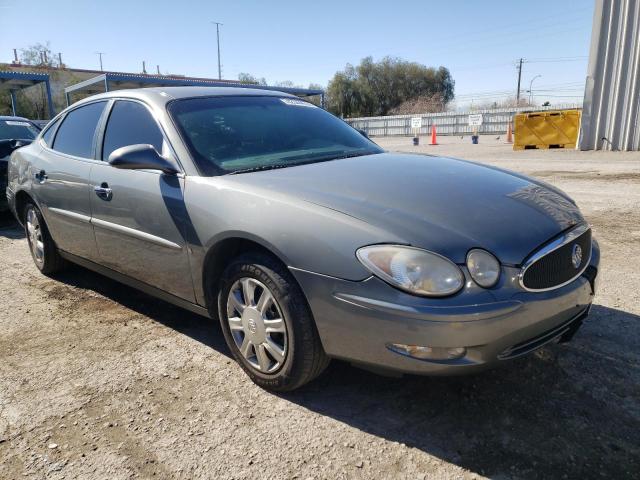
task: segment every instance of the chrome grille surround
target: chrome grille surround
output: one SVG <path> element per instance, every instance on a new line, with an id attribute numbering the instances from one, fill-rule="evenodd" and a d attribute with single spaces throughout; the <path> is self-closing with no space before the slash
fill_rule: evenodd
<path id="1" fill-rule="evenodd" d="M 523 264 L 518 277 L 520 286 L 525 290 L 531 292 L 541 292 L 553 290 L 560 288 L 576 280 L 586 269 L 590 264 L 592 252 L 592 248 L 589 248 L 589 254 L 587 259 L 579 270 L 577 270 L 576 274 L 568 280 L 556 285 L 545 288 L 531 288 L 526 286 L 524 282 L 524 277 L 527 270 L 540 260 L 553 252 L 574 241 L 590 230 L 590 226 L 586 223 L 582 223 L 567 231 L 529 256 Z"/>

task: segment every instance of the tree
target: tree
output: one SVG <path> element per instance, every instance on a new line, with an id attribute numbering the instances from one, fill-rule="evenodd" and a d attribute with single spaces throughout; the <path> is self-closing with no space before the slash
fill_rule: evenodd
<path id="1" fill-rule="evenodd" d="M 343 71 L 336 72 L 327 89 L 327 102 L 329 110 L 338 115 L 345 116 L 371 116 L 387 114 L 393 109 L 408 101 L 421 98 L 439 98 L 443 107 L 454 98 L 454 89 L 455 83 L 448 69 L 444 67 L 434 68 L 392 57 L 386 57 L 376 63 L 372 57 L 365 57 L 358 66 L 347 64 Z"/>
<path id="2" fill-rule="evenodd" d="M 240 73 L 238 76 L 238 80 L 243 83 L 265 86 L 267 85 L 266 79 L 264 77 L 260 78 L 258 78 L 248 73 Z"/>
<path id="3" fill-rule="evenodd" d="M 35 66 L 56 67 L 60 67 L 58 60 L 52 53 L 50 47 L 50 42 L 46 42 L 46 44 L 37 43 L 26 48 L 20 50 L 20 62 L 25 65 Z"/>

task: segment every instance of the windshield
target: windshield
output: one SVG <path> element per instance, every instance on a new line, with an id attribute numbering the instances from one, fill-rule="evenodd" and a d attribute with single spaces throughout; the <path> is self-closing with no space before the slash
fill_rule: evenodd
<path id="1" fill-rule="evenodd" d="M 204 175 L 216 175 L 286 167 L 303 164 L 382 152 L 380 148 L 351 127 L 322 109 L 300 99 L 265 96 L 226 96 L 222 97 L 204 97 L 173 101 L 168 108 L 200 169 Z"/>
<path id="2" fill-rule="evenodd" d="M 39 134 L 39 129 L 29 122 L 22 120 L 0 120 L 0 140 L 17 139 L 28 139 L 32 140 Z"/>

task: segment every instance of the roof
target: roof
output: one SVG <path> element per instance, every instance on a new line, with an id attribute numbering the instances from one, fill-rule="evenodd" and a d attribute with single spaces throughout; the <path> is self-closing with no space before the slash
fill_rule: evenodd
<path id="1" fill-rule="evenodd" d="M 14 71 L 8 71 L 2 70 L 0 73 L 0 90 L 15 90 L 24 88 L 43 82 L 48 82 L 49 78 L 49 75 L 45 73 Z"/>
<path id="2" fill-rule="evenodd" d="M 116 97 L 123 97 L 136 98 L 142 100 L 158 105 L 164 105 L 170 101 L 176 99 L 213 96 L 279 96 L 296 97 L 293 95 L 283 92 L 265 89 L 234 87 L 193 87 L 184 86 L 180 87 L 159 87 L 117 90 L 102 93 L 88 97 L 74 104 L 75 105 L 93 101 L 100 99 L 106 99 Z"/>
<path id="3" fill-rule="evenodd" d="M 9 120 L 9 121 L 13 120 L 18 121 L 29 121 L 30 123 L 30 120 L 26 118 L 17 116 L 1 116 L 0 114 L 0 121 L 5 121 Z"/>

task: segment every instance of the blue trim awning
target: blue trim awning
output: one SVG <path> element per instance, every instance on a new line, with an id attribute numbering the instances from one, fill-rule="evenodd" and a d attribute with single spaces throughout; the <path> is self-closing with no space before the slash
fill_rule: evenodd
<path id="1" fill-rule="evenodd" d="M 49 114 L 51 119 L 55 114 L 52 99 L 49 75 L 44 73 L 11 71 L 0 71 L 0 91 L 9 91 L 11 96 L 13 115 L 17 115 L 16 94 L 17 91 L 39 84 L 45 84 Z"/>

